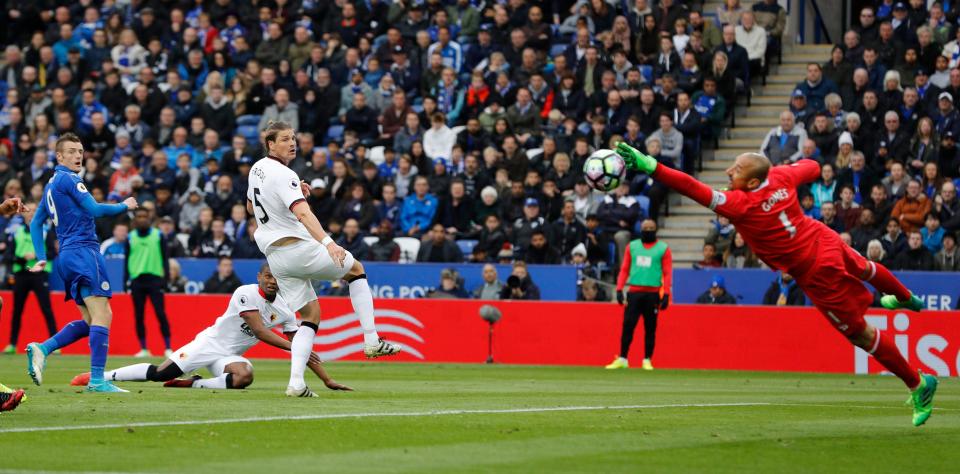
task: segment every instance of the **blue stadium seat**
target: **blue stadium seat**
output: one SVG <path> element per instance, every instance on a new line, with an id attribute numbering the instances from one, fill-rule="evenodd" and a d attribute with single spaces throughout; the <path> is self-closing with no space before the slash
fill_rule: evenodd
<path id="1" fill-rule="evenodd" d="M 239 126 L 245 126 L 249 125 L 254 127 L 258 126 L 260 121 L 261 117 L 260 115 L 252 115 L 246 114 L 248 115 L 242 115 L 236 118 L 236 124 Z"/>
<path id="2" fill-rule="evenodd" d="M 635 198 L 638 202 L 639 206 L 641 210 L 641 219 L 638 219 L 637 223 L 635 227 L 635 232 L 640 232 L 640 224 L 643 219 L 649 216 L 650 198 L 644 195 L 636 195 Z"/>
<path id="3" fill-rule="evenodd" d="M 250 145 L 256 145 L 260 142 L 260 137 L 257 125 L 242 125 L 238 126 L 235 133 L 244 137 Z"/>
<path id="4" fill-rule="evenodd" d="M 473 248 L 477 245 L 478 241 L 476 240 L 457 240 L 456 242 L 461 251 L 465 258 L 472 254 Z"/>
<path id="5" fill-rule="evenodd" d="M 551 58 L 564 53 L 568 45 L 561 43 L 553 44 L 550 49 L 550 56 Z"/>
<path id="6" fill-rule="evenodd" d="M 342 137 L 344 130 L 344 125 L 330 125 L 327 130 L 325 138 L 325 143 L 332 141 L 339 141 Z"/>
<path id="7" fill-rule="evenodd" d="M 649 84 L 653 84 L 654 80 L 653 74 L 653 70 L 652 66 L 646 65 L 640 65 L 640 71 L 644 80 Z"/>
<path id="8" fill-rule="evenodd" d="M 617 246 L 615 242 L 611 238 L 611 240 L 608 244 L 608 259 L 607 263 L 610 268 L 613 269 L 615 265 L 617 258 Z M 612 270 L 615 272 L 619 271 L 619 269 Z"/>

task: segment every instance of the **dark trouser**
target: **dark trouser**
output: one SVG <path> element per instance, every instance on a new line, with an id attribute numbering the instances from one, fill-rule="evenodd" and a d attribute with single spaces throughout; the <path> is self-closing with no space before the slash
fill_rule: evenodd
<path id="1" fill-rule="evenodd" d="M 13 289 L 14 303 L 13 316 L 11 322 L 10 344 L 16 346 L 18 341 L 22 317 L 28 295 L 32 290 L 35 294 L 46 323 L 49 334 L 53 336 L 57 331 L 56 323 L 52 309 L 47 272 L 34 273 L 27 271 L 16 272 Z"/>
<path id="2" fill-rule="evenodd" d="M 658 293 L 642 292 L 628 292 L 627 297 L 627 302 L 624 309 L 623 324 L 622 328 L 620 356 L 626 359 L 634 336 L 634 331 L 642 314 L 644 320 L 644 354 L 646 359 L 652 358 L 655 346 L 656 336 L 657 320 L 659 309 L 660 297 Z"/>
<path id="3" fill-rule="evenodd" d="M 131 295 L 133 302 L 135 315 L 137 336 L 143 349 L 146 349 L 145 309 L 146 305 L 146 299 L 149 297 L 161 330 L 167 349 L 169 349 L 170 331 L 168 320 L 165 311 L 164 295 L 163 290 L 164 286 L 162 278 L 146 275 L 133 280 L 131 284 Z"/>
<path id="4" fill-rule="evenodd" d="M 656 181 L 647 191 L 647 195 L 650 200 L 648 218 L 652 220 L 657 221 L 663 205 L 669 195 L 670 189 L 664 185 Z"/>

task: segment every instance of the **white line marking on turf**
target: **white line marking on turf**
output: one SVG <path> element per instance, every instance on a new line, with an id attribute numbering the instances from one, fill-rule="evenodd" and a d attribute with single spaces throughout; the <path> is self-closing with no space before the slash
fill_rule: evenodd
<path id="1" fill-rule="evenodd" d="M 492 414 L 535 413 L 550 412 L 648 409 L 691 408 L 741 407 L 770 406 L 770 403 L 759 402 L 747 403 L 709 403 L 642 405 L 596 406 L 541 407 L 508 409 L 461 409 L 409 412 L 353 413 L 343 413 L 289 416 L 276 416 L 223 419 L 144 422 L 106 424 L 96 425 L 52 426 L 22 427 L 0 429 L 0 434 L 10 433 L 90 430 L 124 428 L 203 425 L 254 422 L 313 420 L 379 417 L 407 417 Z"/>

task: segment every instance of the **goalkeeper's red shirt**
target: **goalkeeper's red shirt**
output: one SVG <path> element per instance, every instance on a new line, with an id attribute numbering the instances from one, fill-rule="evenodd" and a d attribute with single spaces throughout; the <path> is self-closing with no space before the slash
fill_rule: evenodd
<path id="1" fill-rule="evenodd" d="M 754 253 L 773 269 L 789 272 L 804 268 L 813 261 L 812 255 L 816 248 L 813 244 L 822 231 L 832 231 L 821 223 L 804 215 L 797 196 L 796 187 L 819 178 L 820 171 L 819 164 L 812 160 L 801 160 L 791 165 L 771 167 L 767 179 L 754 191 L 717 191 L 684 173 L 665 166 L 658 166 L 654 173 L 654 178 L 690 197 L 720 215 L 728 217 Z"/>

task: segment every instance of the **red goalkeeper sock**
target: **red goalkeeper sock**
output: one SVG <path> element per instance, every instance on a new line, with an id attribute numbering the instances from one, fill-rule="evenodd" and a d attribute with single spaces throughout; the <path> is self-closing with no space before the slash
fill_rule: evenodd
<path id="1" fill-rule="evenodd" d="M 882 293 L 895 295 L 900 302 L 905 302 L 911 300 L 911 293 L 886 267 L 879 263 L 869 261 L 869 265 L 873 267 L 867 270 L 872 270 L 866 280 L 869 283 Z"/>
<path id="2" fill-rule="evenodd" d="M 877 361 L 881 363 L 885 368 L 900 378 L 907 386 L 911 391 L 917 388 L 920 383 L 920 378 L 917 370 L 911 366 L 899 351 L 892 338 L 876 329 L 876 336 L 873 349 L 869 351 Z"/>

